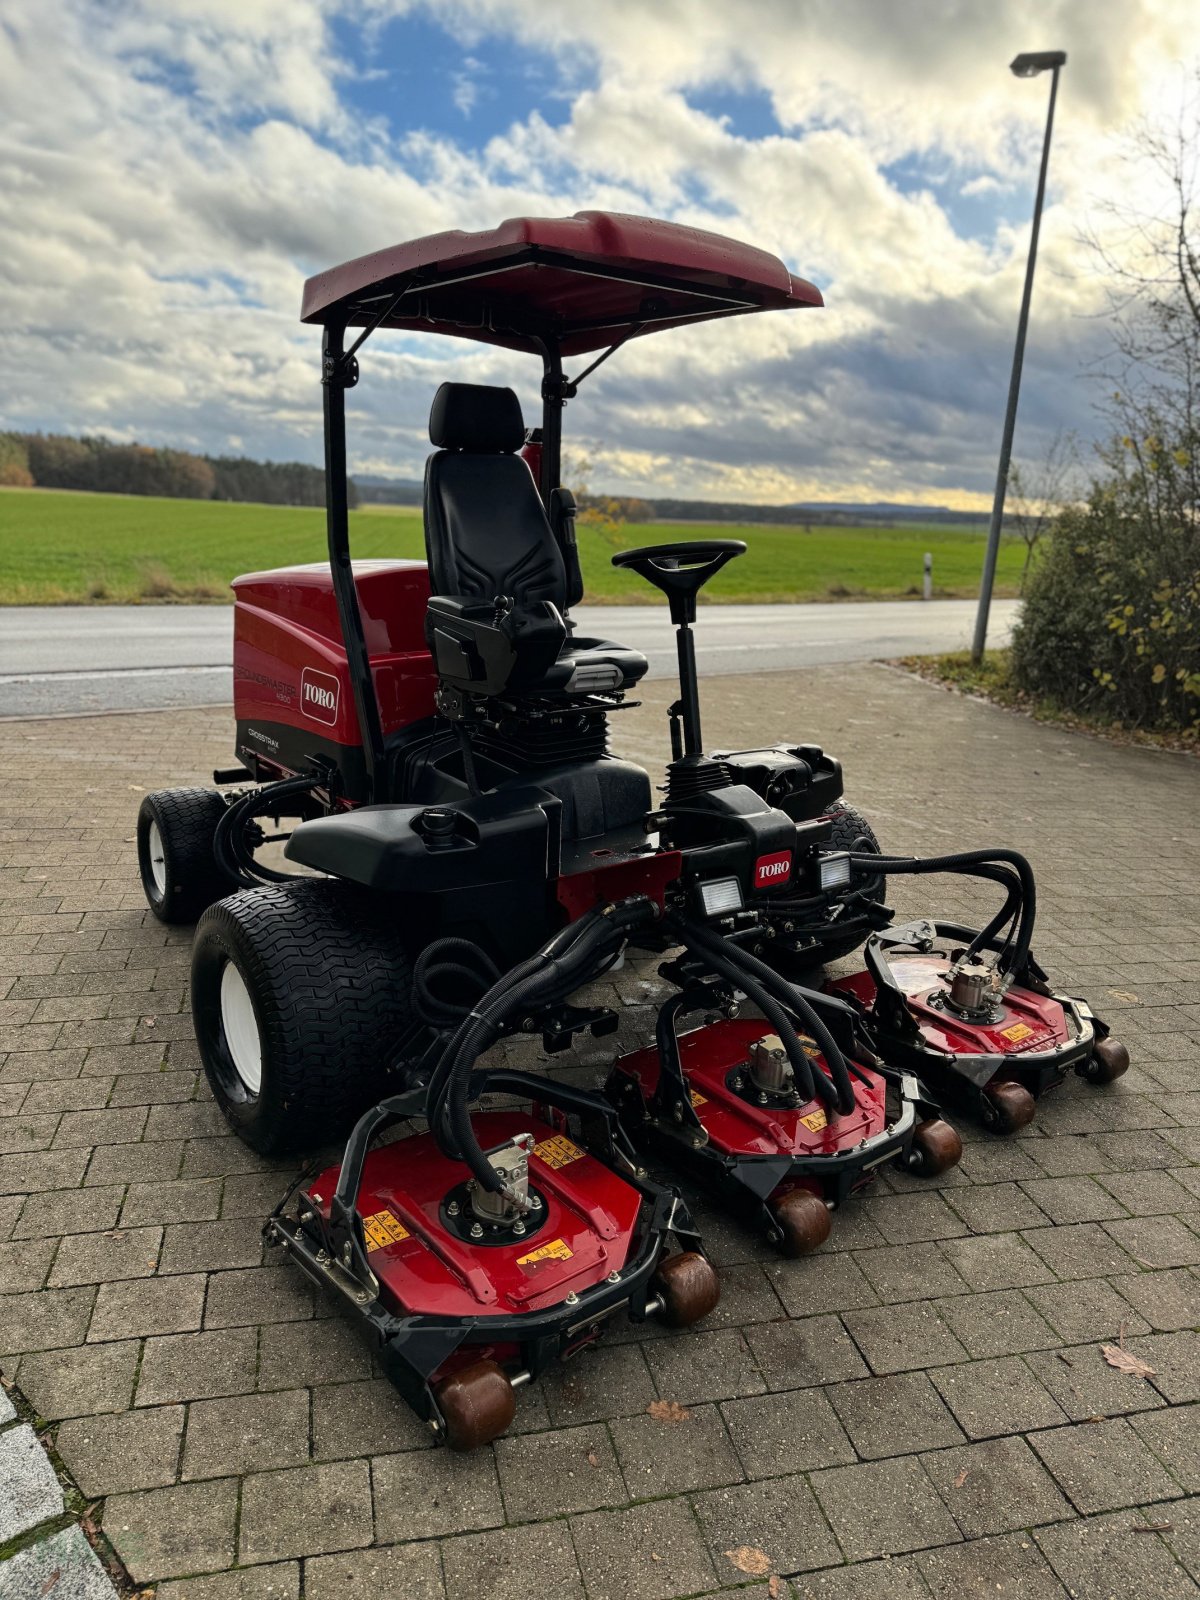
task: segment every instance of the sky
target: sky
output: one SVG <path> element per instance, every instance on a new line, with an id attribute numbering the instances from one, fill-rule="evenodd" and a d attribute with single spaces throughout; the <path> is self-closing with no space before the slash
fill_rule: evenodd
<path id="1" fill-rule="evenodd" d="M 1019 50 L 1066 49 L 1017 438 L 1017 459 L 1035 463 L 1060 427 L 1087 441 L 1103 431 L 1098 368 L 1107 346 L 1105 279 L 1084 236 L 1110 228 L 1132 181 L 1119 151 L 1135 120 L 1181 104 L 1196 49 L 1193 0 L 369 0 L 0 0 L 0 427 L 94 433 L 209 452 L 320 462 L 319 332 L 297 320 L 305 277 L 373 249 L 447 228 L 484 229 L 511 215 L 567 215 L 589 207 L 663 217 L 734 236 L 771 251 L 822 289 L 827 306 L 668 331 L 628 345 L 586 384 L 566 414 L 568 446 L 591 461 L 591 485 L 617 492 L 753 501 L 892 500 L 981 508 L 990 502 L 1050 79 L 1016 80 L 1006 65 Z M 351 465 L 357 471 L 417 477 L 427 453 L 428 404 L 442 379 L 513 384 L 533 421 L 540 373 L 535 358 L 447 339 L 393 334 L 372 339 L 350 405 Z"/>

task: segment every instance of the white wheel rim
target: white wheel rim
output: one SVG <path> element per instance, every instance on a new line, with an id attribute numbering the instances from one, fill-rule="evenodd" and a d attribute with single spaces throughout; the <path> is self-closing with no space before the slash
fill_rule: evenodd
<path id="1" fill-rule="evenodd" d="M 257 1095 L 261 1089 L 262 1071 L 262 1058 L 258 1024 L 249 992 L 238 968 L 232 961 L 227 961 L 222 973 L 220 992 L 221 1021 L 226 1044 L 236 1072 L 249 1092 Z"/>
<path id="2" fill-rule="evenodd" d="M 167 875 L 164 844 L 161 830 L 157 821 L 152 820 L 149 827 L 147 844 L 151 872 L 155 888 L 160 897 L 165 896 L 167 884 Z"/>

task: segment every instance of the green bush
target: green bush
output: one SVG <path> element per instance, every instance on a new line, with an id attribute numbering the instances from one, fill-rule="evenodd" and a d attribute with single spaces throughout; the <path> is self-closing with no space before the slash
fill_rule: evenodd
<path id="1" fill-rule="evenodd" d="M 1012 639 L 1012 675 L 1015 686 L 1073 711 L 1102 714 L 1127 726 L 1200 735 L 1200 540 L 1196 486 L 1197 438 L 1168 440 L 1153 431 L 1140 440 L 1125 437 L 1104 452 L 1105 469 L 1094 482 L 1086 503 L 1063 512 L 1050 531 L 1027 580 L 1023 610 Z"/>
<path id="2" fill-rule="evenodd" d="M 28 453 L 23 440 L 19 436 L 9 433 L 0 433 L 0 485 L 14 487 L 30 487 L 35 483 L 29 467 Z"/>

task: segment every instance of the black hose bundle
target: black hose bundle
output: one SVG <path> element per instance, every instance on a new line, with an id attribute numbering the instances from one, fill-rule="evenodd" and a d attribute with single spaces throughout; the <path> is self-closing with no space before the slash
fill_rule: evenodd
<path id="1" fill-rule="evenodd" d="M 231 803 L 218 823 L 213 840 L 214 857 L 222 870 L 242 888 L 254 888 L 265 882 L 291 882 L 295 875 L 279 871 L 256 862 L 246 840 L 246 827 L 256 816 L 276 814 L 278 802 L 292 795 L 309 793 L 326 781 L 315 774 L 284 779 L 242 796 Z"/>
<path id="2" fill-rule="evenodd" d="M 1007 888 L 1004 906 L 972 941 L 968 953 L 973 955 L 983 948 L 992 946 L 1001 928 L 1016 918 L 1001 948 L 999 967 L 1004 973 L 1020 973 L 1028 960 L 1036 914 L 1036 888 L 1031 866 L 1024 856 L 1012 850 L 997 848 L 962 852 L 927 858 L 889 857 L 865 853 L 851 853 L 851 867 L 894 875 L 922 875 L 940 873 L 977 877 L 1001 883 Z"/>
<path id="3" fill-rule="evenodd" d="M 443 1030 L 455 1027 L 472 1010 L 472 1003 L 461 998 L 463 991 L 469 991 L 476 1000 L 501 978 L 500 968 L 480 946 L 465 938 L 447 937 L 435 941 L 426 947 L 415 960 L 413 970 L 414 1008 L 420 1018 L 434 1028 Z M 459 999 L 443 992 L 447 984 L 458 991 Z"/>
<path id="4" fill-rule="evenodd" d="M 600 974 L 615 958 L 630 931 L 658 914 L 652 902 L 642 895 L 595 909 L 561 930 L 533 955 L 499 978 L 462 1018 L 441 1053 L 427 1089 L 427 1110 L 431 1131 L 440 1149 L 451 1159 L 464 1161 L 483 1189 L 495 1193 L 508 1192 L 474 1136 L 469 1107 L 473 1096 L 473 1069 L 478 1058 L 499 1038 L 507 1022 L 558 1003 Z"/>
<path id="5" fill-rule="evenodd" d="M 710 929 L 681 916 L 673 916 L 670 925 L 686 948 L 719 976 L 739 988 L 773 1026 L 783 1044 L 800 1090 L 808 1099 L 819 1097 L 842 1114 L 850 1114 L 857 1105 L 846 1059 L 814 1006 L 801 989 L 788 983 L 778 972 L 738 945 L 720 937 Z M 829 1077 L 812 1066 L 791 1023 L 794 1017 L 811 1033 L 829 1068 Z"/>

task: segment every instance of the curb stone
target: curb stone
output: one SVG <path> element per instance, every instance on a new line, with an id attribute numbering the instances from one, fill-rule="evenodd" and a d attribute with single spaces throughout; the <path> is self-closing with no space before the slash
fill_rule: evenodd
<path id="1" fill-rule="evenodd" d="M 29 1423 L 20 1422 L 10 1396 L 0 1386 L 0 1479 L 4 1492 L 0 1504 L 0 1551 L 28 1535 L 33 1536 L 6 1557 L 0 1554 L 0 1600 L 38 1600 L 42 1596 L 56 1600 L 117 1600 L 117 1590 L 78 1524 L 49 1531 L 66 1514 L 63 1492 L 53 1465 Z"/>

